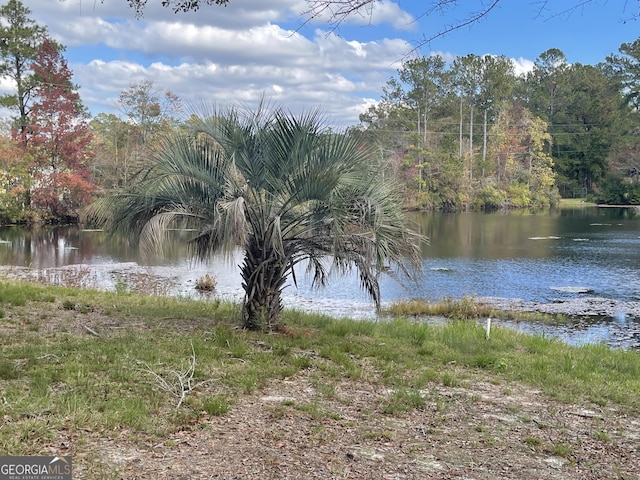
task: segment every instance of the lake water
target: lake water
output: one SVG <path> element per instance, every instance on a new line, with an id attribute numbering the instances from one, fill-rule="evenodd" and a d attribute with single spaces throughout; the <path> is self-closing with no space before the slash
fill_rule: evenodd
<path id="1" fill-rule="evenodd" d="M 422 246 L 423 270 L 419 281 L 399 283 L 391 278 L 382 279 L 382 295 L 384 303 L 413 298 L 434 300 L 472 296 L 508 299 L 520 306 L 543 305 L 549 308 L 588 309 L 601 315 L 583 315 L 570 325 L 520 325 L 516 328 L 557 336 L 572 343 L 602 342 L 625 347 L 638 347 L 640 342 L 640 216 L 635 209 L 583 207 L 558 210 L 543 214 L 501 213 L 413 214 L 412 218 L 418 230 L 430 239 L 430 243 Z M 175 231 L 161 258 L 144 259 L 136 247 L 124 239 L 114 240 L 101 231 L 85 230 L 75 226 L 43 228 L 31 231 L 18 227 L 0 228 L 0 261 L 5 275 L 46 279 L 58 283 L 76 283 L 112 290 L 119 284 L 164 294 L 197 296 L 194 286 L 196 279 L 207 273 L 218 278 L 217 296 L 241 302 L 242 294 L 237 266 L 241 260 L 240 252 L 229 258 L 216 258 L 205 264 L 190 262 L 185 244 L 191 232 Z M 327 287 L 321 290 L 313 290 L 303 272 L 299 272 L 297 288 L 291 285 L 286 289 L 284 301 L 287 306 L 339 316 L 374 318 L 374 307 L 361 290 L 356 275 L 335 276 Z"/>
<path id="2" fill-rule="evenodd" d="M 640 301 L 640 218 L 633 209 L 591 208 L 559 210 L 550 214 L 528 215 L 513 213 L 507 215 L 493 214 L 465 214 L 424 216 L 419 218 L 421 230 L 432 239 L 431 245 L 423 247 L 425 271 L 430 273 L 411 293 L 415 295 L 449 296 L 458 297 L 472 292 L 482 296 L 515 297 L 536 301 L 553 301 L 563 290 L 580 289 L 589 290 L 591 294 L 623 301 Z"/>

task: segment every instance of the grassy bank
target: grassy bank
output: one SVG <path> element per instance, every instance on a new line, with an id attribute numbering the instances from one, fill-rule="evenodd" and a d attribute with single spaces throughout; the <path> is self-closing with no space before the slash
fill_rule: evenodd
<path id="1" fill-rule="evenodd" d="M 439 301 L 411 300 L 395 302 L 382 310 L 383 315 L 396 318 L 400 317 L 413 318 L 417 319 L 427 317 L 443 317 L 454 320 L 472 320 L 485 319 L 490 317 L 508 320 L 536 322 L 540 323 L 551 322 L 569 322 L 570 318 L 561 314 L 547 314 L 533 311 L 513 310 L 507 310 L 501 309 L 479 300 L 472 296 L 459 299 L 446 297 Z"/>
<path id="2" fill-rule="evenodd" d="M 584 198 L 562 198 L 560 201 L 560 207 L 568 208 L 571 207 L 577 207 L 594 206 L 598 205 L 596 203 L 588 201 Z"/>
<path id="3" fill-rule="evenodd" d="M 271 382 L 305 375 L 316 390 L 312 401 L 287 405 L 310 415 L 331 418 L 338 414 L 323 406 L 323 400 L 336 398 L 336 386 L 344 380 L 374 385 L 388 392 L 377 405 L 375 414 L 393 416 L 425 407 L 435 387 L 463 388 L 478 380 L 502 385 L 525 384 L 540 390 L 546 396 L 561 402 L 614 406 L 631 415 L 638 415 L 640 390 L 640 355 L 636 352 L 614 350 L 601 346 L 571 347 L 554 340 L 495 327 L 487 340 L 484 329 L 472 321 L 453 320 L 438 327 L 400 318 L 388 321 L 355 321 L 289 311 L 285 313 L 286 332 L 277 334 L 262 334 L 237 330 L 239 308 L 233 304 L 113 293 L 0 282 L 0 418 L 5 419 L 0 430 L 0 450 L 5 455 L 45 454 L 63 431 L 76 440 L 72 452 L 80 457 L 86 437 L 126 437 L 128 441 L 160 442 L 175 431 L 197 427 L 208 418 L 230 415 L 240 399 L 266 388 Z M 87 461 L 86 476 L 95 465 Z"/>

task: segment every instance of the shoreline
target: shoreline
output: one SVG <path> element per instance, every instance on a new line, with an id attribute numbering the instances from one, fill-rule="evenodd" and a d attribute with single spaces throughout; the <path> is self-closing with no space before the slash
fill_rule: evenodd
<path id="1" fill-rule="evenodd" d="M 182 282 L 160 267 L 144 267 L 131 262 L 116 264 L 82 264 L 40 269 L 20 266 L 0 266 L 0 279 L 34 282 L 41 284 L 96 289 L 106 291 L 115 289 L 119 281 L 124 281 L 131 290 L 139 293 L 156 295 L 161 294 L 172 296 L 187 296 L 195 299 L 211 297 L 226 300 L 238 301 L 242 297 L 243 293 L 238 282 L 220 281 L 216 292 L 211 295 L 203 296 L 192 287 L 199 273 L 195 272 Z M 640 301 L 626 301 L 589 295 L 590 290 L 576 290 L 574 298 L 559 298 L 549 301 L 526 300 L 516 297 L 477 296 L 470 294 L 476 301 L 504 311 L 510 310 L 576 317 L 607 317 L 615 319 L 640 319 Z M 285 303 L 293 303 L 290 308 L 301 308 L 306 311 L 326 310 L 327 314 L 337 316 L 348 314 L 348 306 L 354 308 L 355 317 L 365 316 L 370 304 L 371 317 L 375 318 L 375 307 L 369 302 L 348 301 L 348 305 L 341 305 L 337 299 L 309 297 L 297 291 L 284 295 Z M 403 300 L 383 301 L 388 304 Z M 145 282 L 139 281 L 144 276 Z"/>
<path id="2" fill-rule="evenodd" d="M 632 320 L 640 318 L 640 301 L 622 301 L 601 297 L 584 296 L 570 299 L 560 299 L 549 302 L 526 301 L 518 298 L 478 297 L 476 300 L 501 310 L 511 310 L 541 313 L 555 315 L 564 315 L 572 317 L 606 317 L 618 320 Z"/>
<path id="3" fill-rule="evenodd" d="M 505 312 L 513 311 L 532 312 L 553 315 L 563 315 L 571 318 L 554 322 L 511 321 L 505 313 L 503 318 L 494 318 L 499 324 L 521 331 L 557 338 L 569 344 L 580 345 L 591 343 L 603 343 L 615 348 L 625 348 L 640 349 L 640 301 L 623 301 L 602 297 L 588 296 L 588 292 L 576 292 L 574 298 L 559 298 L 549 302 L 539 301 L 527 301 L 520 298 L 485 297 L 473 297 L 475 301 Z M 178 288 L 175 283 L 176 279 L 168 277 L 164 269 L 151 269 L 141 268 L 133 262 L 114 265 L 80 265 L 50 268 L 41 270 L 24 267 L 0 267 L 0 277 L 8 281 L 25 281 L 40 284 L 84 289 L 93 288 L 104 291 L 117 290 L 117 281 L 124 281 L 130 291 L 147 295 L 184 297 L 199 300 L 220 300 L 238 304 L 242 299 L 242 292 L 239 286 L 233 283 L 220 282 L 216 292 L 203 295 L 192 289 L 196 275 Z M 284 308 L 315 314 L 321 314 L 333 317 L 375 321 L 378 317 L 373 304 L 367 301 L 314 297 L 289 291 L 283 298 Z M 386 301 L 382 303 L 388 305 L 394 302 Z"/>

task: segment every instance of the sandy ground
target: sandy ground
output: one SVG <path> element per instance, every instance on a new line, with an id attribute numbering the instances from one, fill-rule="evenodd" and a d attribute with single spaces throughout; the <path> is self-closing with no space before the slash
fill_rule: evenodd
<path id="1" fill-rule="evenodd" d="M 126 432 L 109 438 L 82 438 L 83 453 L 77 468 L 79 478 L 84 478 L 83 469 L 95 472 L 96 460 L 106 470 L 124 479 L 416 479 L 640 479 L 640 419 L 609 408 L 560 404 L 543 397 L 538 391 L 519 385 L 499 385 L 483 382 L 454 387 L 434 387 L 424 393 L 428 400 L 424 408 L 400 415 L 389 416 L 380 412 L 380 405 L 389 393 L 369 384 L 347 382 L 340 384 L 332 398 L 320 398 L 305 375 L 273 384 L 264 391 L 241 398 L 238 404 L 224 416 L 211 417 L 174 434 L 163 442 L 152 444 L 139 438 L 134 442 L 126 438 Z M 66 444 L 73 455 L 72 441 Z"/>

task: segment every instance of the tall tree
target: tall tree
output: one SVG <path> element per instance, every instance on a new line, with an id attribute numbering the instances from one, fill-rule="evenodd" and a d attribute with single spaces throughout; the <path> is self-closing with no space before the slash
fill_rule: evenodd
<path id="1" fill-rule="evenodd" d="M 398 72 L 397 78 L 392 78 L 384 89 L 383 102 L 389 103 L 406 110 L 409 116 L 414 119 L 414 127 L 410 128 L 411 136 L 412 151 L 415 155 L 414 163 L 418 176 L 418 188 L 421 189 L 424 183 L 423 169 L 429 166 L 429 157 L 435 134 L 430 131 L 432 120 L 438 109 L 442 108 L 443 100 L 447 95 L 449 87 L 448 80 L 449 76 L 446 69 L 446 63 L 440 55 L 427 56 L 406 61 Z"/>
<path id="2" fill-rule="evenodd" d="M 128 129 L 127 135 L 128 149 L 124 152 L 127 156 L 123 158 L 123 167 L 121 179 L 123 187 L 128 185 L 136 175 L 149 166 L 145 150 L 152 147 L 156 138 L 161 138 L 163 133 L 176 127 L 175 115 L 179 113 L 182 107 L 180 98 L 176 95 L 169 91 L 163 91 L 150 80 L 145 80 L 138 83 L 134 83 L 120 93 L 118 103 L 121 111 L 126 117 Z"/>
<path id="3" fill-rule="evenodd" d="M 448 67 L 438 55 L 406 62 L 395 77 L 386 83 L 382 100 L 360 119 L 366 126 L 366 132 L 378 139 L 389 142 L 393 139 L 388 132 L 395 132 L 396 138 L 404 138 L 402 167 L 398 172 L 407 187 L 407 199 L 414 196 L 418 202 L 407 206 L 455 210 L 467 205 L 475 182 L 473 178 L 492 174 L 493 168 L 491 160 L 487 155 L 489 143 L 489 126 L 493 121 L 502 102 L 511 103 L 516 80 L 512 62 L 505 57 L 467 55 L 458 59 Z M 479 136 L 474 127 L 479 117 L 478 112 L 482 113 L 482 162 L 478 161 L 474 147 L 475 138 Z M 461 123 L 457 131 L 454 126 L 456 119 Z M 468 123 L 468 128 L 463 132 L 463 121 Z M 402 120 L 391 125 L 393 119 Z M 397 141 L 388 145 L 401 145 Z M 481 174 L 474 177 L 474 170 Z M 467 140 L 463 146 L 463 136 Z M 407 175 L 410 170 L 414 175 Z"/>
<path id="4" fill-rule="evenodd" d="M 640 178 L 640 39 L 630 43 L 623 43 L 619 49 L 619 55 L 613 54 L 606 57 L 606 62 L 599 65 L 605 75 L 613 81 L 618 83 L 620 94 L 623 99 L 624 104 L 621 108 L 621 121 L 616 130 L 622 134 L 613 146 L 610 158 L 610 166 L 611 172 L 620 179 L 626 178 L 631 182 L 638 182 Z"/>
<path id="5" fill-rule="evenodd" d="M 28 172 L 28 157 L 24 155 L 24 150 L 17 145 L 9 136 L 0 136 L 0 157 L 1 161 L 0 170 L 0 224 L 12 223 L 23 221 L 29 205 L 29 198 L 30 176 Z"/>
<path id="6" fill-rule="evenodd" d="M 513 62 L 505 56 L 501 56 L 483 55 L 481 63 L 481 70 L 480 91 L 478 97 L 478 103 L 483 115 L 483 131 L 482 164 L 486 163 L 487 149 L 488 121 L 492 115 L 503 102 L 511 100 L 515 84 L 515 75 Z"/>
<path id="7" fill-rule="evenodd" d="M 401 162 L 399 160 L 407 148 L 408 142 L 405 134 L 410 131 L 413 124 L 410 112 L 405 108 L 398 108 L 398 105 L 384 100 L 373 106 L 359 116 L 360 125 L 351 129 L 351 134 L 356 135 L 379 152 L 379 157 L 383 162 L 383 166 L 393 178 L 397 178 Z"/>
<path id="8" fill-rule="evenodd" d="M 146 144 L 150 135 L 159 131 L 163 123 L 171 122 L 175 114 L 179 113 L 182 107 L 180 98 L 170 91 L 163 92 L 150 79 L 133 84 L 119 94 L 118 103 L 123 112 L 136 128 L 141 144 Z"/>
<path id="9" fill-rule="evenodd" d="M 623 43 L 619 48 L 620 55 L 613 54 L 606 57 L 606 63 L 605 67 L 619 80 L 625 93 L 626 99 L 635 111 L 640 111 L 640 38 L 631 43 Z"/>
<path id="10" fill-rule="evenodd" d="M 328 281 L 328 269 L 331 264 L 342 272 L 355 268 L 359 274 L 362 285 L 379 307 L 380 303 L 379 275 L 393 264 L 405 272 L 409 261 L 416 267 L 419 261 L 418 237 L 407 228 L 396 186 L 383 176 L 376 152 L 365 148 L 352 136 L 329 133 L 322 128 L 317 113 L 295 116 L 278 109 L 244 114 L 234 111 L 218 113 L 203 120 L 193 133 L 184 132 L 170 139 L 157 153 L 156 164 L 145 181 L 129 192 L 106 198 L 92 208 L 89 216 L 116 229 L 141 237 L 152 245 L 159 245 L 168 227 L 190 224 L 199 229 L 191 242 L 194 254 L 203 259 L 216 252 L 241 248 L 244 252 L 241 274 L 245 296 L 243 312 L 245 327 L 252 329 L 278 329 L 282 307 L 282 292 L 288 278 L 295 278 L 294 266 L 304 264 L 318 286 Z"/>
<path id="11" fill-rule="evenodd" d="M 131 138 L 129 130 L 129 124 L 113 114 L 100 113 L 91 120 L 89 125 L 93 136 L 92 148 L 96 156 L 92 164 L 92 175 L 97 184 L 108 190 L 113 189 L 127 185 L 131 173 L 128 161 L 131 148 Z"/>
<path id="12" fill-rule="evenodd" d="M 91 141 L 91 134 L 88 127 L 88 115 L 72 82 L 72 75 L 58 45 L 45 38 L 32 65 L 33 72 L 37 82 L 35 93 L 37 98 L 32 107 L 27 128 L 23 134 L 27 147 L 35 160 L 34 183 L 31 194 L 32 205 L 54 216 L 76 216 L 78 207 L 88 202 L 95 187 L 90 181 L 89 160 L 93 156 L 88 147 Z"/>
<path id="13" fill-rule="evenodd" d="M 454 78 L 454 82 L 459 92 L 461 104 L 460 117 L 460 138 L 461 142 L 460 149 L 461 156 L 465 156 L 468 162 L 467 175 L 469 179 L 473 179 L 474 155 L 474 139 L 475 107 L 479 100 L 481 89 L 483 73 L 483 58 L 473 54 L 470 54 L 463 57 L 457 57 L 454 61 L 452 67 Z M 465 151 L 462 145 L 463 103 L 468 107 L 469 116 L 468 139 L 468 149 Z"/>
<path id="14" fill-rule="evenodd" d="M 400 99 L 413 108 L 417 114 L 417 130 L 423 137 L 423 141 L 426 145 L 430 118 L 446 93 L 447 87 L 446 62 L 439 54 L 411 60 L 405 63 L 398 73 L 399 81 L 403 84 L 403 93 Z"/>
<path id="15" fill-rule="evenodd" d="M 491 155 L 495 160 L 495 178 L 498 184 L 506 193 L 505 197 L 509 206 L 524 207 L 532 206 L 541 207 L 555 203 L 557 195 L 555 184 L 555 174 L 553 170 L 553 158 L 544 150 L 549 137 L 545 120 L 535 116 L 519 102 L 504 102 L 498 112 L 492 131 Z"/>
<path id="16" fill-rule="evenodd" d="M 576 63 L 567 71 L 567 84 L 571 86 L 570 92 L 565 98 L 563 108 L 558 110 L 556 117 L 557 126 L 554 130 L 554 157 L 565 196 L 571 194 L 571 190 L 580 188 L 589 191 L 605 176 L 608 170 L 608 160 L 612 147 L 619 141 L 624 130 L 622 122 L 626 108 L 623 104 L 618 84 L 596 67 Z"/>
<path id="17" fill-rule="evenodd" d="M 20 133 L 24 132 L 28 121 L 28 116 L 34 88 L 36 87 L 35 75 L 31 69 L 31 64 L 35 59 L 46 33 L 46 29 L 30 18 L 31 11 L 18 0 L 11 0 L 0 8 L 0 76 L 10 79 L 15 84 L 16 92 L 12 94 L 6 94 L 0 97 L 0 105 L 17 111 L 17 116 L 15 124 Z"/>
<path id="18" fill-rule="evenodd" d="M 562 103 L 570 92 L 571 86 L 568 81 L 567 72 L 569 68 L 565 55 L 560 49 L 552 48 L 540 54 L 534 63 L 534 69 L 527 76 L 529 106 L 534 114 L 539 115 L 546 119 L 553 138 L 554 131 L 555 117 L 558 111 L 562 109 Z M 551 154 L 551 142 L 548 147 Z"/>

